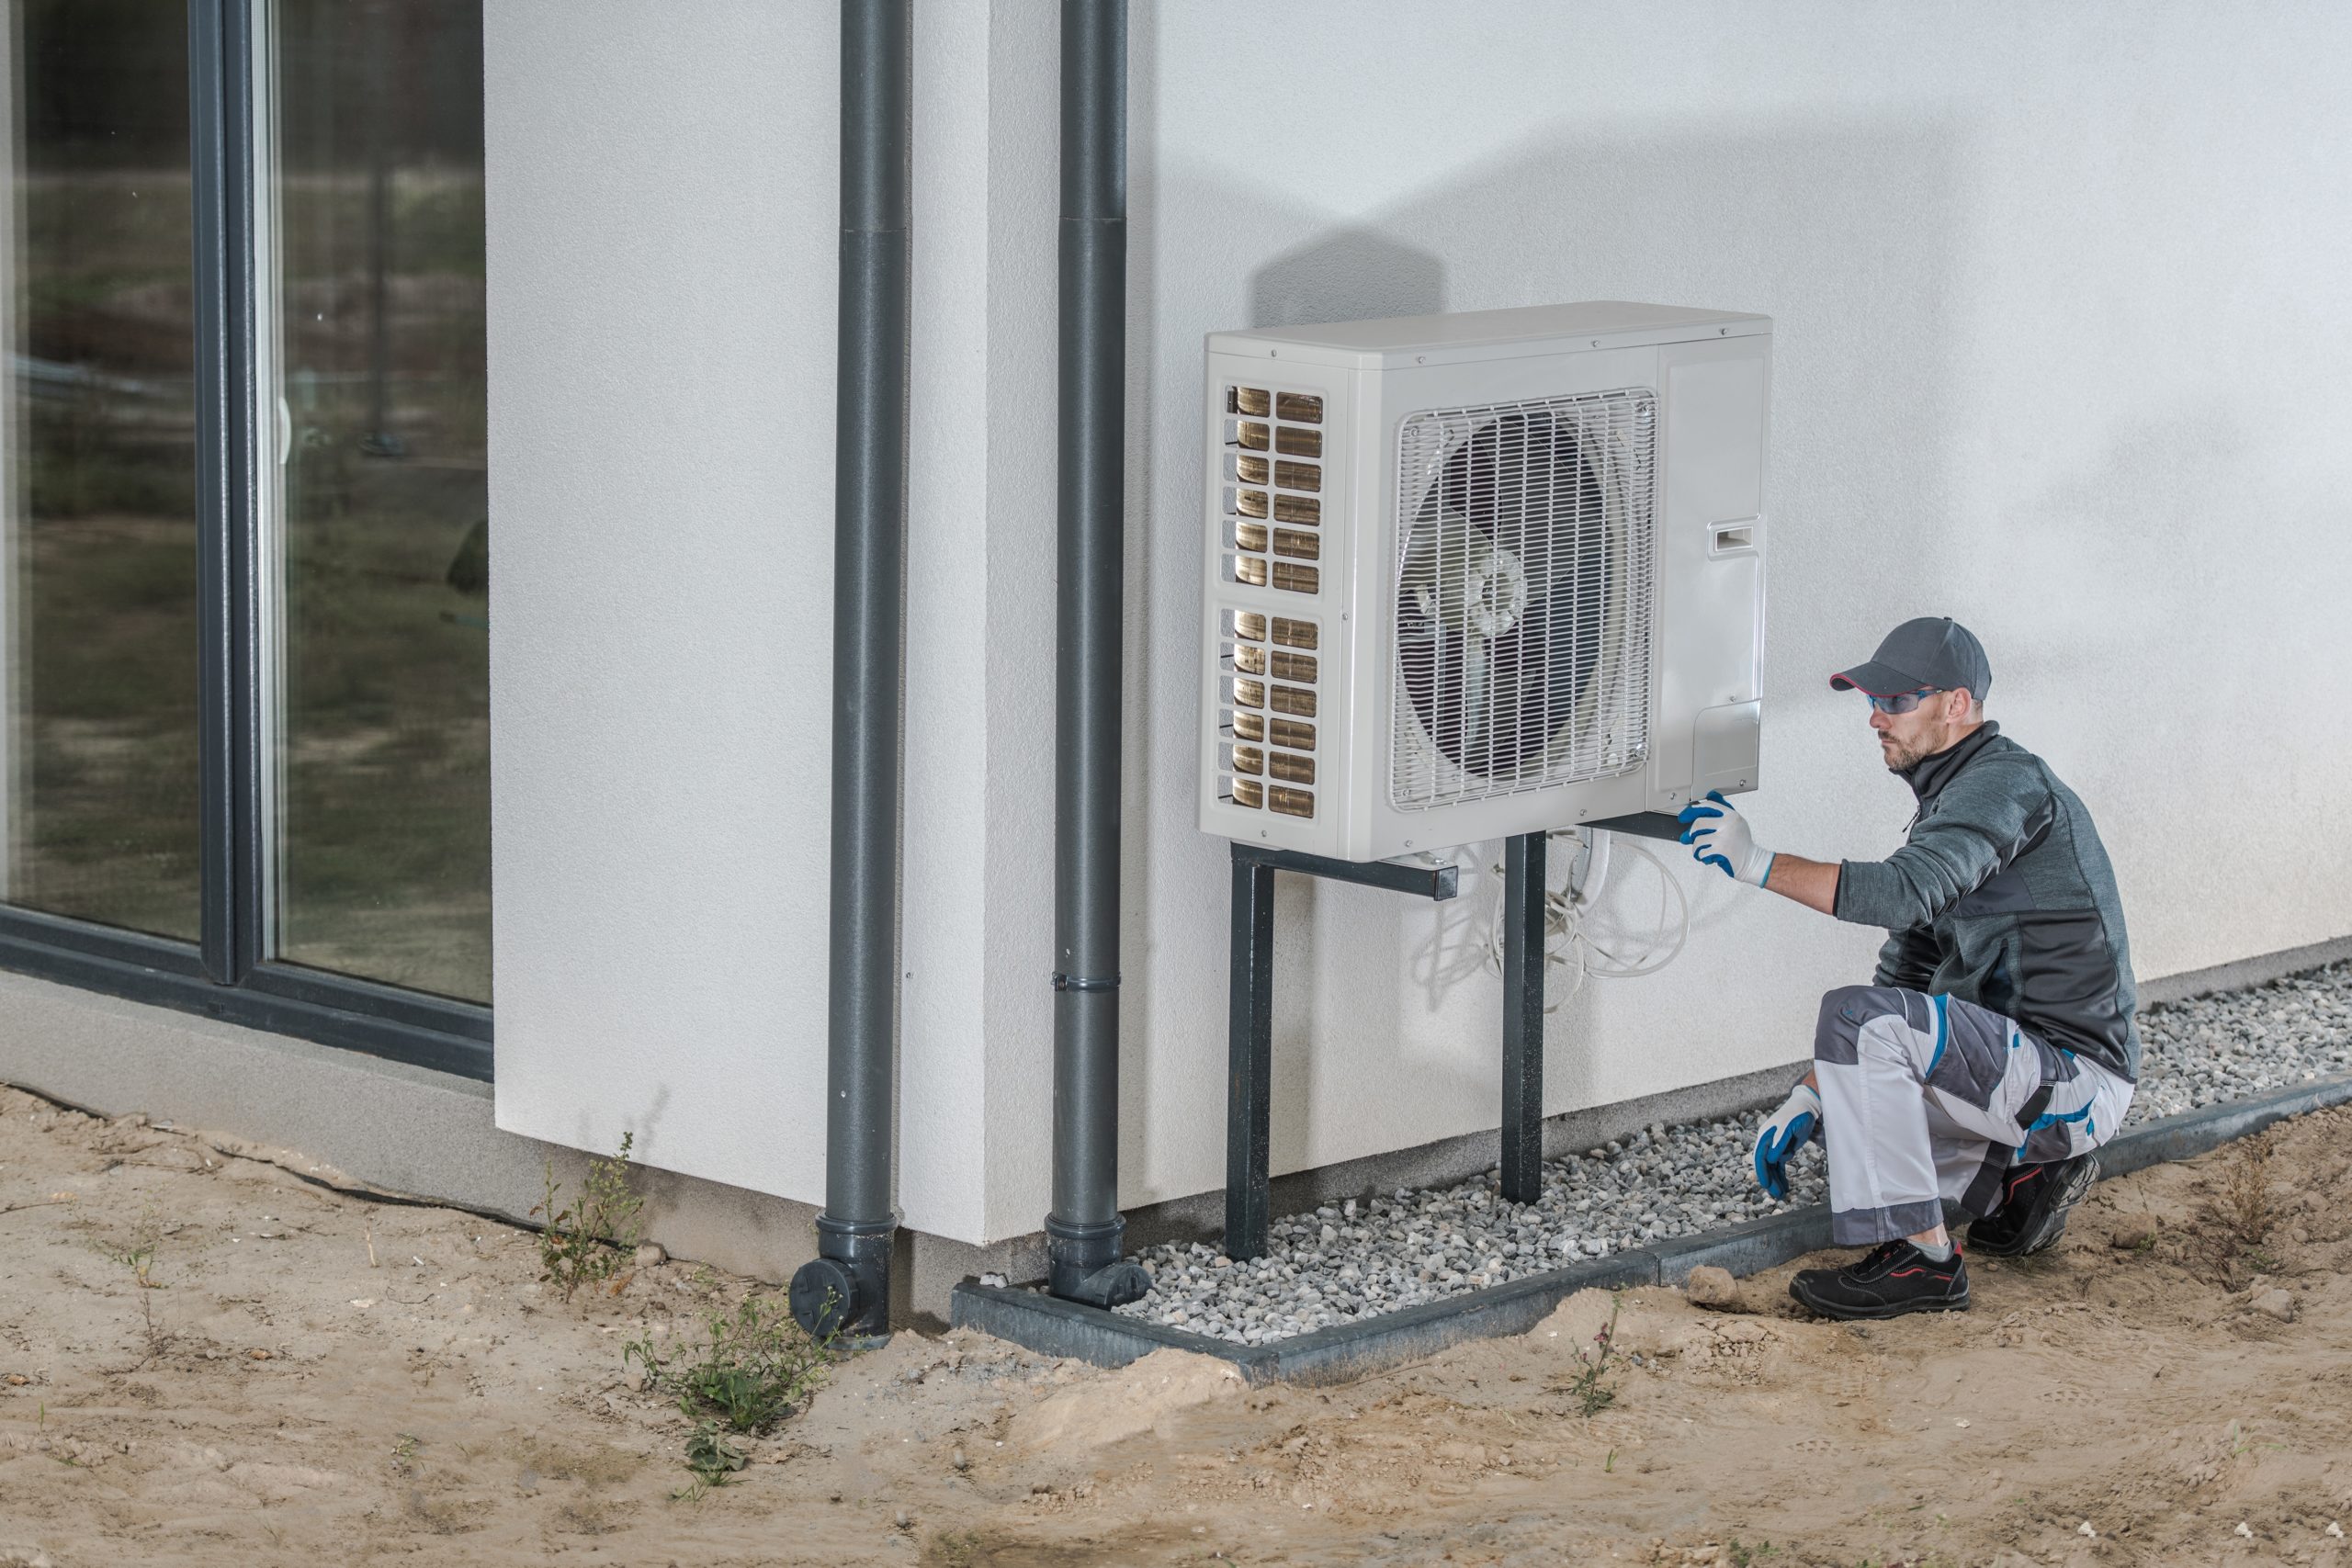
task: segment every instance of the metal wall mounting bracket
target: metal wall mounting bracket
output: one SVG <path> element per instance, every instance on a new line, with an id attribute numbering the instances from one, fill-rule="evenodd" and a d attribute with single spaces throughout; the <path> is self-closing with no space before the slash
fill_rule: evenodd
<path id="1" fill-rule="evenodd" d="M 1542 1189 L 1544 1032 L 1546 955 L 1545 863 L 1549 834 L 1541 831 L 1510 838 L 1505 845 L 1503 995 L 1504 998 L 1499 1175 L 1502 1196 L 1512 1203 L 1534 1203 Z"/>
<path id="2" fill-rule="evenodd" d="M 1679 841 L 1683 828 L 1677 814 L 1659 812 L 1643 812 L 1582 822 L 1575 826 L 1584 829 L 1595 829 L 1669 841 Z"/>
<path id="3" fill-rule="evenodd" d="M 1458 872 L 1454 864 L 1405 861 L 1355 863 L 1235 841 L 1231 846 L 1232 890 L 1229 983 L 1229 1048 L 1225 1252 L 1237 1262 L 1264 1255 L 1270 1224 L 1270 1122 L 1273 941 L 1273 874 L 1278 869 L 1443 901 L 1457 896 Z M 1514 1203 L 1532 1203 L 1542 1187 L 1546 831 L 1506 840 L 1504 902 L 1504 1012 L 1499 1167 L 1502 1195 Z M 1580 826 L 1663 840 L 1675 840 L 1682 830 L 1675 816 L 1640 812 Z"/>
<path id="4" fill-rule="evenodd" d="M 1453 864 L 1404 862 L 1356 863 L 1237 842 L 1231 846 L 1232 870 L 1226 1256 L 1242 1261 L 1264 1254 L 1270 1223 L 1270 1128 L 1274 872 L 1280 870 L 1385 889 L 1438 901 L 1451 899 L 1458 893 L 1458 869 Z M 1511 1007 L 1511 1020 L 1532 1008 L 1534 1029 L 1507 1021 L 1503 1134 L 1508 1170 L 1514 1134 L 1512 1118 L 1532 1108 L 1535 1156 L 1531 1168 L 1540 1182 L 1542 976 L 1541 969 L 1543 834 L 1511 839 L 1506 882 L 1507 919 L 1523 904 L 1535 910 L 1535 965 L 1519 964 L 1518 989 L 1533 987 L 1532 1001 Z"/>

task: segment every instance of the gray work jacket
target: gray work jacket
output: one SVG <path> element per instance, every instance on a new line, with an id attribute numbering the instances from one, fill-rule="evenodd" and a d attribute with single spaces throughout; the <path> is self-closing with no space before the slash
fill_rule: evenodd
<path id="1" fill-rule="evenodd" d="M 2124 919 L 2109 861 L 2086 807 L 2043 761 L 1986 724 L 1962 741 L 1901 773 L 1919 801 L 1905 844 L 1883 862 L 1842 862 L 1834 912 L 1838 919 L 1886 929 L 1893 934 L 1880 953 L 1875 983 L 1956 996 L 2011 1018 L 2052 1046 L 2078 1054 L 2136 1083 L 2142 1047 L 2134 1022 L 2136 998 Z"/>

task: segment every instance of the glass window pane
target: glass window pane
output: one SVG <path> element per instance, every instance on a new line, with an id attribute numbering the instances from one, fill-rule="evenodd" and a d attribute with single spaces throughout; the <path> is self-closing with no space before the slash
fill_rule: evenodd
<path id="1" fill-rule="evenodd" d="M 198 574 L 194 510 L 193 333 L 186 6 L 146 0 L 9 0 L 1 48 L 11 157 L 9 197 L 0 209 L 0 346 L 7 367 L 0 445 L 0 898 L 31 908 L 186 939 L 198 935 Z"/>
<path id="2" fill-rule="evenodd" d="M 274 255 L 270 343 L 283 447 L 273 511 L 283 563 L 274 874 L 277 953 L 285 959 L 459 998 L 489 999 L 490 922 L 487 533 L 481 0 L 274 0 L 265 145 L 273 149 L 262 222 Z"/>

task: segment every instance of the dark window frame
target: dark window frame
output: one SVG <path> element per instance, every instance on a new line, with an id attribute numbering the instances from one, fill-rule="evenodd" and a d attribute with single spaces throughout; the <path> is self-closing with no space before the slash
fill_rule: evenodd
<path id="1" fill-rule="evenodd" d="M 0 903 L 0 969 L 486 1081 L 492 1077 L 492 1015 L 491 1008 L 267 958 L 262 625 L 266 563 L 261 545 L 260 285 L 255 219 L 255 0 L 188 0 L 197 415 L 196 468 L 198 547 L 200 787 L 200 942 L 189 943 Z"/>

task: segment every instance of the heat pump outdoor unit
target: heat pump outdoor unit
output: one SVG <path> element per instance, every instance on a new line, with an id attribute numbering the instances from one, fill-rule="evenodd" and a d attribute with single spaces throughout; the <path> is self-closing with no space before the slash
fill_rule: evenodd
<path id="1" fill-rule="evenodd" d="M 1696 795 L 1754 789 L 1758 776 L 1770 321 L 1761 317 L 1618 301 L 1211 334 L 1206 342 L 1204 620 L 1199 821 L 1206 832 L 1342 860 L 1374 860 L 1641 812 L 1672 812 Z"/>

